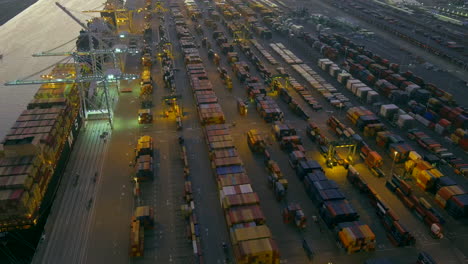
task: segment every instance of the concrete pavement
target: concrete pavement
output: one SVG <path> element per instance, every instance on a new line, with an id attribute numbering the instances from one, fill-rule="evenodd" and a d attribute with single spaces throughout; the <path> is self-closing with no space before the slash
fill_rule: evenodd
<path id="1" fill-rule="evenodd" d="M 89 228 L 94 210 L 94 202 L 92 202 L 88 208 L 89 200 L 94 198 L 101 183 L 102 168 L 108 145 L 99 136 L 103 131 L 110 132 L 108 125 L 106 121 L 90 121 L 85 129 L 83 127 L 71 156 L 57 194 L 56 201 L 53 205 L 44 231 L 45 235 L 45 239 L 39 243 L 33 262 L 34 263 L 83 263 L 84 259 L 83 257 L 86 251 Z M 92 181 L 96 171 L 98 175 L 96 182 Z"/>

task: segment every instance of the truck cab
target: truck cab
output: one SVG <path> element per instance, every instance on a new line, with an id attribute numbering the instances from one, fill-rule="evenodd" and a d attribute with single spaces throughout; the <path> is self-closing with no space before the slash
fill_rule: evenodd
<path id="1" fill-rule="evenodd" d="M 247 141 L 250 149 L 255 152 L 264 152 L 266 145 L 266 144 L 263 138 L 259 132 L 255 129 L 252 129 L 248 131 L 247 136 Z"/>
<path id="2" fill-rule="evenodd" d="M 276 140 L 280 140 L 284 137 L 291 136 L 295 136 L 297 133 L 295 129 L 291 126 L 287 124 L 283 123 L 279 121 L 275 121 L 272 127 L 272 129 L 275 135 Z"/>

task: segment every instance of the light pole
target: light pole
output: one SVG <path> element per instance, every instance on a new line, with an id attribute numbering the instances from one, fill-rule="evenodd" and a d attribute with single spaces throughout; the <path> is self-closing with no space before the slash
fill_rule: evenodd
<path id="1" fill-rule="evenodd" d="M 397 151 L 394 151 L 394 155 L 392 164 L 391 168 L 390 179 L 393 175 L 393 172 L 394 168 L 395 160 L 398 153 Z"/>

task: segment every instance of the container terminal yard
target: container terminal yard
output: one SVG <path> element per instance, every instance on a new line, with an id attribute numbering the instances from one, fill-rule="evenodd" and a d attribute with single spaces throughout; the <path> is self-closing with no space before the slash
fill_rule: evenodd
<path id="1" fill-rule="evenodd" d="M 0 263 L 265 263 L 401 264 L 419 263 L 468 264 L 468 107 L 467 8 L 457 1 L 309 0 L 115 0 L 78 2 L 41 0 L 0 27 L 0 37 L 35 37 L 30 43 L 0 47 L 1 112 L 0 183 Z M 23 17 L 40 17 L 49 11 L 52 30 L 44 30 Z M 28 90 L 32 97 L 15 101 L 15 94 L 24 95 Z"/>

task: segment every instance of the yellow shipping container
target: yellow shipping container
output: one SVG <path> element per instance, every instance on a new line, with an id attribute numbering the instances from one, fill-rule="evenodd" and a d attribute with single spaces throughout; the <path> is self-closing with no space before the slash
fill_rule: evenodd
<path id="1" fill-rule="evenodd" d="M 363 232 L 365 236 L 365 240 L 366 242 L 375 241 L 375 235 L 368 225 L 363 225 L 359 227 L 362 233 Z"/>
<path id="2" fill-rule="evenodd" d="M 346 232 L 340 231 L 338 234 L 339 240 L 343 246 L 343 247 L 347 248 L 350 244 L 350 242 L 346 234 L 344 233 Z"/>
<path id="3" fill-rule="evenodd" d="M 256 239 L 269 238 L 271 237 L 271 233 L 268 227 L 264 225 L 259 225 L 261 226 L 256 226 L 244 228 L 231 229 L 231 234 L 232 244 L 236 244 L 242 241 L 254 240 Z"/>
<path id="4" fill-rule="evenodd" d="M 455 144 L 459 144 L 458 143 L 460 139 L 460 138 L 459 136 L 455 134 L 451 134 L 450 138 Z"/>
<path id="5" fill-rule="evenodd" d="M 411 175 L 415 178 L 417 178 L 419 175 L 421 171 L 421 170 L 420 168 L 416 166 L 415 168 L 414 166 L 414 168 Z"/>
<path id="6" fill-rule="evenodd" d="M 235 250 L 236 259 L 238 264 L 268 264 L 266 263 L 279 264 L 279 255 L 277 247 L 273 240 L 266 238 L 265 239 L 261 239 L 245 241 L 240 242 L 235 246 Z"/>
<path id="7" fill-rule="evenodd" d="M 439 178 L 444 176 L 438 169 L 434 168 L 430 169 L 429 171 L 434 177 L 435 178 Z"/>
<path id="8" fill-rule="evenodd" d="M 416 165 L 414 161 L 410 160 L 407 160 L 405 163 L 405 171 L 408 172 L 412 172 L 412 171 L 415 166 Z"/>
<path id="9" fill-rule="evenodd" d="M 455 134 L 461 138 L 463 138 L 465 134 L 465 131 L 463 129 L 459 128 L 455 130 Z"/>

